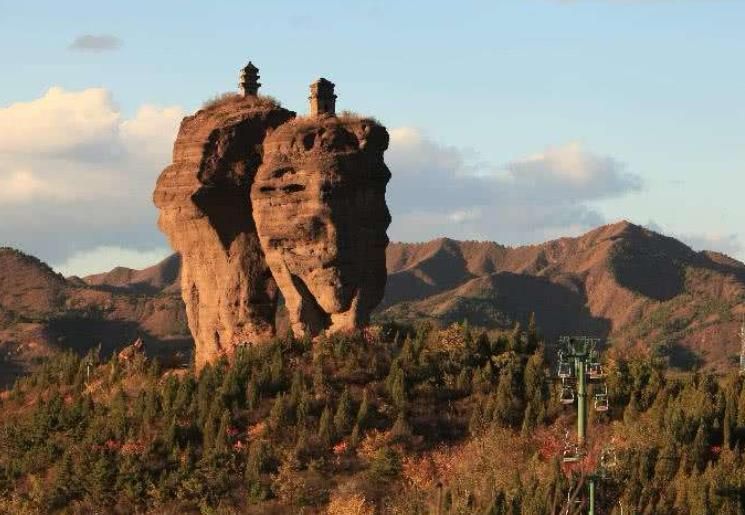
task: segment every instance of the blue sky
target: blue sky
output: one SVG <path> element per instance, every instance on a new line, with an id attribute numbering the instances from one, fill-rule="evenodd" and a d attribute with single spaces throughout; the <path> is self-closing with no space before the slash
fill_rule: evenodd
<path id="1" fill-rule="evenodd" d="M 708 0 L 574 0 L 339 2 L 322 0 L 314 2 L 0 2 L 0 52 L 5 69 L 0 93 L 0 129 L 9 131 L 46 111 L 34 108 L 53 86 L 70 95 L 102 87 L 107 99 L 64 97 L 38 105 L 72 105 L 89 106 L 64 115 L 57 131 L 66 131 L 64 119 L 99 116 L 101 109 L 144 134 L 198 108 L 205 98 L 236 87 L 238 70 L 249 58 L 260 67 L 264 91 L 301 113 L 306 111 L 307 84 L 322 75 L 337 83 L 338 107 L 374 115 L 392 130 L 390 204 L 395 219 L 390 232 L 393 239 L 422 240 L 441 235 L 518 244 L 586 230 L 595 224 L 625 218 L 685 239 L 696 248 L 711 247 L 744 259 L 745 221 L 745 66 L 745 2 Z M 91 143 L 89 131 L 69 147 L 89 149 L 85 156 L 46 151 L 43 161 L 8 144 L 0 147 L 0 183 L 34 194 L 0 197 L 0 213 L 13 212 L 0 227 L 0 243 L 18 246 L 70 272 L 80 273 L 122 259 L 136 265 L 165 251 L 165 241 L 156 230 L 148 193 L 170 150 L 171 133 L 150 154 L 115 166 L 100 157 L 116 145 L 133 155 L 132 136 L 122 144 L 118 135 L 132 133 L 100 122 L 116 136 Z M 88 227 L 80 205 L 96 210 L 96 203 L 53 181 L 89 182 L 91 188 L 117 187 L 133 169 L 138 174 L 129 201 L 143 211 L 130 224 L 119 222 L 110 231 Z M 72 219 L 57 241 L 42 230 L 56 219 Z M 100 49 L 75 48 L 73 42 L 82 36 L 106 37 Z M 120 182 L 88 180 L 107 173 L 120 174 Z M 142 106 L 158 108 L 149 118 L 142 116 Z M 58 164 L 62 175 L 44 175 Z"/>

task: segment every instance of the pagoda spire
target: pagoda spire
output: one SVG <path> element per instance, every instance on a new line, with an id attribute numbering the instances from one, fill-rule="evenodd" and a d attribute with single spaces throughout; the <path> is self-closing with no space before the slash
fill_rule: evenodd
<path id="1" fill-rule="evenodd" d="M 243 97 L 253 96 L 257 96 L 258 90 L 261 85 L 258 81 L 259 78 L 258 69 L 250 60 L 247 65 L 241 70 L 239 84 L 240 92 Z"/>

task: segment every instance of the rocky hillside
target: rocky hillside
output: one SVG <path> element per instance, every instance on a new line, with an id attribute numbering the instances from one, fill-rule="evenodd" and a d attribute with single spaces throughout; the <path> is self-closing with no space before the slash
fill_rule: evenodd
<path id="1" fill-rule="evenodd" d="M 464 242 L 442 239 L 420 244 L 391 244 L 388 254 L 389 279 L 381 317 L 400 320 L 429 318 L 449 322 L 467 319 L 473 324 L 510 326 L 515 320 L 525 324 L 533 311 L 538 324 L 550 338 L 566 333 L 581 333 L 608 336 L 621 348 L 640 345 L 670 356 L 672 364 L 686 367 L 700 362 L 727 367 L 739 349 L 737 334 L 740 319 L 745 315 L 745 265 L 723 255 L 710 252 L 695 252 L 681 242 L 627 222 L 621 222 L 596 229 L 578 238 L 563 238 L 538 245 L 509 248 L 490 242 Z"/>
<path id="2" fill-rule="evenodd" d="M 178 274 L 178 258 L 170 258 L 150 270 L 137 272 L 118 268 L 99 283 L 93 276 L 88 283 L 78 278 L 65 278 L 37 259 L 13 249 L 1 248 L 0 254 L 0 385 L 6 385 L 37 359 L 63 348 L 72 348 L 83 351 L 100 344 L 105 355 L 141 336 L 149 343 L 153 353 L 169 359 L 178 358 L 179 351 L 187 358 L 191 341 L 185 324 L 182 303 L 178 289 L 169 288 Z M 173 269 L 174 276 L 166 280 L 168 269 Z"/>
<path id="3" fill-rule="evenodd" d="M 720 368 L 731 366 L 740 347 L 737 332 L 745 310 L 745 265 L 718 253 L 694 251 L 678 241 L 626 222 L 600 227 L 578 238 L 564 238 L 533 246 L 507 247 L 491 242 L 463 242 L 441 239 L 419 244 L 392 243 L 387 250 L 388 281 L 385 298 L 375 317 L 379 320 L 415 321 L 425 319 L 445 324 L 466 319 L 473 325 L 506 330 L 516 322 L 527 323 L 532 312 L 548 339 L 567 333 L 585 333 L 610 338 L 618 349 L 637 347 L 668 355 L 672 365 L 687 368 L 700 363 Z M 175 255 L 152 267 L 140 271 L 123 268 L 84 278 L 63 278 L 35 258 L 7 249 L 0 252 L 0 340 L 4 349 L 14 348 L 20 357 L 34 345 L 43 350 L 48 345 L 90 346 L 100 342 L 109 347 L 124 345 L 140 333 L 152 341 L 181 342 L 181 349 L 189 346 L 178 282 L 180 260 Z"/>

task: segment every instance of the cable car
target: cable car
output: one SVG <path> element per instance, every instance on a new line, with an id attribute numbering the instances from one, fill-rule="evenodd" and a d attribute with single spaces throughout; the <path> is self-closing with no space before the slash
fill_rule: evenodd
<path id="1" fill-rule="evenodd" d="M 605 412 L 609 410 L 609 403 L 608 398 L 607 385 L 603 384 L 603 391 L 595 394 L 594 403 L 594 409 L 599 412 Z"/>
<path id="2" fill-rule="evenodd" d="M 574 403 L 575 399 L 575 394 L 573 388 L 567 385 L 563 385 L 560 395 L 560 402 L 566 405 Z"/>
<path id="3" fill-rule="evenodd" d="M 570 378 L 572 374 L 571 373 L 571 366 L 569 362 L 561 361 L 560 360 L 558 368 L 558 377 L 563 379 Z"/>
<path id="4" fill-rule="evenodd" d="M 591 379 L 598 379 L 603 377 L 606 375 L 603 366 L 598 362 L 593 362 L 588 365 L 588 374 Z"/>
<path id="5" fill-rule="evenodd" d="M 565 463 L 574 463 L 579 462 L 581 458 L 575 450 L 571 449 L 565 449 L 562 454 L 562 461 Z"/>

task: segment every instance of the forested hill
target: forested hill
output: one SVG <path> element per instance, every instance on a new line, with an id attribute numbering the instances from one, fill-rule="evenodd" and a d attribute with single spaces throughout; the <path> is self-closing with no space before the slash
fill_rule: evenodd
<path id="1" fill-rule="evenodd" d="M 579 465 L 562 465 L 563 448 L 572 443 L 576 406 L 558 403 L 558 383 L 534 331 L 493 338 L 456 325 L 447 330 L 388 328 L 382 332 L 323 340 L 310 347 L 302 341 L 286 340 L 244 350 L 233 363 L 206 367 L 198 377 L 186 369 L 165 371 L 142 354 L 102 362 L 95 350 L 82 359 L 71 352 L 50 360 L 0 398 L 0 513 L 308 513 L 351 514 L 437 513 L 540 514 L 561 512 L 568 492 L 587 492 L 587 474 L 596 470 L 602 450 L 609 447 L 615 459 L 596 482 L 598 514 L 634 513 L 739 514 L 744 509 L 745 383 L 736 373 L 721 379 L 701 374 L 667 376 L 662 360 L 647 357 L 605 360 L 610 411 L 591 412 L 586 459 Z M 572 503 L 573 509 L 586 510 L 586 505 Z"/>

